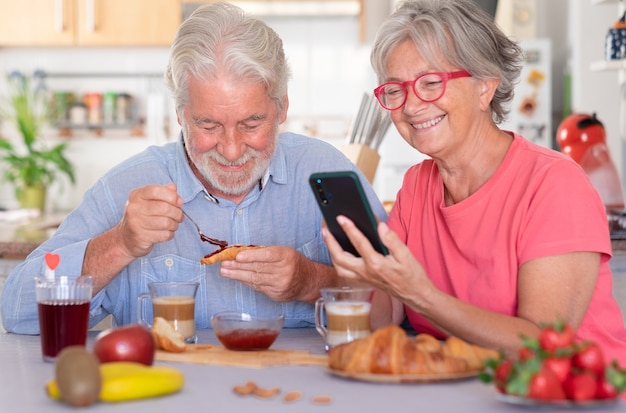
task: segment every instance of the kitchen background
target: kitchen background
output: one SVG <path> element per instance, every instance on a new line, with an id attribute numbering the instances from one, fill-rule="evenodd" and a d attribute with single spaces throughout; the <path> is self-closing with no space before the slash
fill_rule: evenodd
<path id="1" fill-rule="evenodd" d="M 77 205 L 84 191 L 112 166 L 149 145 L 174 140 L 179 131 L 173 108 L 162 78 L 168 56 L 168 46 L 129 47 L 91 46 L 34 47 L 26 45 L 0 46 L 0 73 L 17 70 L 26 73 L 42 70 L 46 86 L 52 91 L 69 91 L 79 97 L 86 93 L 110 91 L 132 95 L 131 127 L 107 128 L 100 130 L 81 128 L 65 130 L 51 127 L 44 132 L 51 141 L 68 140 L 70 157 L 77 169 L 77 181 L 75 187 L 62 182 L 50 191 L 47 211 L 65 211 Z M 290 87 L 290 114 L 284 128 L 325 139 L 339 146 L 345 142 L 364 93 L 370 93 L 377 83 L 369 63 L 371 43 L 378 25 L 391 12 L 396 2 L 392 0 L 356 0 L 352 1 L 329 1 L 281 2 L 296 10 L 283 15 L 273 7 L 258 9 L 263 3 L 273 6 L 275 2 L 240 2 L 254 8 L 281 36 L 294 73 Z M 604 42 L 608 27 L 619 18 L 620 0 L 499 0 L 496 19 L 508 34 L 521 40 L 533 50 L 542 50 L 542 71 L 545 75 L 544 92 L 538 104 L 545 124 L 542 142 L 553 147 L 554 133 L 564 113 L 572 110 L 585 113 L 596 112 L 606 129 L 610 148 L 621 174 L 624 159 L 620 134 L 620 70 L 598 70 L 598 62 L 604 61 Z M 403 141 L 391 127 L 380 148 L 381 159 L 374 184 L 381 199 L 393 199 L 407 167 L 424 158 Z M 0 185 L 0 207 L 12 208 L 17 206 L 11 186 Z M 536 132 L 516 120 L 506 125 L 522 131 L 530 138 Z M 34 20 L 25 15 L 12 18 L 21 21 L 24 30 L 33 30 Z M 10 137 L 16 132 L 5 121 L 0 132 Z M 14 0 L 0 0 L 4 14 Z M 475 0 L 486 6 L 494 2 Z"/>

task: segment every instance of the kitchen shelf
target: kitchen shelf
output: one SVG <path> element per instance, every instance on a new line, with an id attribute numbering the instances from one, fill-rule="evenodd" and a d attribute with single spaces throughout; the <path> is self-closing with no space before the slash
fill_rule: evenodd
<path id="1" fill-rule="evenodd" d="M 130 129 L 138 125 L 140 121 L 135 119 L 131 120 L 122 124 L 114 123 L 94 123 L 92 124 L 88 123 L 74 124 L 70 122 L 66 121 L 59 122 L 51 124 L 54 127 L 60 129 L 87 129 L 91 130 L 96 129 Z"/>
<path id="2" fill-rule="evenodd" d="M 592 62 L 591 66 L 591 70 L 594 71 L 618 70 L 626 70 L 626 58 L 621 60 L 611 60 Z"/>
<path id="3" fill-rule="evenodd" d="M 147 72 L 141 73 L 142 72 L 128 73 L 120 72 L 116 73 L 110 72 L 99 72 L 87 73 L 73 72 L 75 73 L 67 72 L 50 72 L 38 71 L 37 75 L 44 78 L 161 78 L 165 75 L 162 73 Z"/>
<path id="4" fill-rule="evenodd" d="M 623 0 L 592 0 L 592 5 L 607 4 L 613 4 L 621 2 Z"/>

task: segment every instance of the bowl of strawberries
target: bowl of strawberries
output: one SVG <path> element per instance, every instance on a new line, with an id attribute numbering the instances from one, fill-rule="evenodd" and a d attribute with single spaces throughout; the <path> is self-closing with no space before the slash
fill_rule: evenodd
<path id="1" fill-rule="evenodd" d="M 519 353 L 516 358 L 507 358 L 502 354 L 500 358 L 487 360 L 480 377 L 483 382 L 495 384 L 499 400 L 512 404 L 529 406 L 550 405 L 562 407 L 589 406 L 617 403 L 621 394 L 626 388 L 626 368 L 622 368 L 616 360 L 606 360 L 601 347 L 592 341 L 583 341 L 575 339 L 575 331 L 568 323 L 559 322 L 543 326 L 537 338 L 523 337 Z"/>

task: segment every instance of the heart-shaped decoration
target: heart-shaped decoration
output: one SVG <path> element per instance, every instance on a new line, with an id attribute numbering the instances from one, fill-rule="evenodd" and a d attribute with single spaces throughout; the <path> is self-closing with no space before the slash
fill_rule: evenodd
<path id="1" fill-rule="evenodd" d="M 48 267 L 52 270 L 53 270 L 59 265 L 60 261 L 60 256 L 57 254 L 51 253 L 47 253 L 45 256 L 45 260 Z"/>

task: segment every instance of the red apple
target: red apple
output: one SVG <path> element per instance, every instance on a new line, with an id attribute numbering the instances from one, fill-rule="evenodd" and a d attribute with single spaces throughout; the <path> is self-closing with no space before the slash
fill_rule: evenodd
<path id="1" fill-rule="evenodd" d="M 146 328 L 138 324 L 132 324 L 124 326 L 105 330 L 98 334 L 94 343 L 93 352 L 100 361 L 102 363 L 117 361 L 129 361 L 138 362 L 149 366 L 153 364 L 155 352 L 155 343 L 151 332 Z"/>

